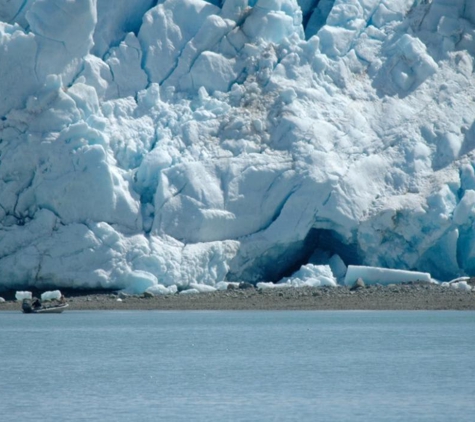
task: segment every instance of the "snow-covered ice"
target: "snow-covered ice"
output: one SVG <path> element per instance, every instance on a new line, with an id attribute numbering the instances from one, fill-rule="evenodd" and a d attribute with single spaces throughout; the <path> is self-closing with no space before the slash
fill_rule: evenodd
<path id="1" fill-rule="evenodd" d="M 244 281 L 289 284 L 342 282 L 348 266 L 366 266 L 426 273 L 442 282 L 475 274 L 475 115 L 473 61 L 475 54 L 475 2 L 468 0 L 213 0 L 108 1 L 104 0 L 0 0 L 0 290 L 52 287 L 111 288 L 137 293 L 150 291 L 222 289 L 225 283 Z"/>

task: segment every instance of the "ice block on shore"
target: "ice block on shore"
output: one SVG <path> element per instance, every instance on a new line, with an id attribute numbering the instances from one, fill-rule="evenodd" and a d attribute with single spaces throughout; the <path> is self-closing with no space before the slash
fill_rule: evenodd
<path id="1" fill-rule="evenodd" d="M 345 285 L 350 286 L 354 284 L 358 278 L 362 278 L 366 285 L 378 283 L 384 285 L 414 281 L 432 282 L 433 281 L 429 273 L 403 270 L 389 269 L 377 267 L 359 266 L 349 265 L 347 271 L 344 281 Z"/>
<path id="2" fill-rule="evenodd" d="M 53 291 L 47 291 L 41 294 L 41 301 L 60 300 L 62 295 L 60 290 L 55 290 Z"/>
<path id="3" fill-rule="evenodd" d="M 28 291 L 16 291 L 15 297 L 17 301 L 21 301 L 24 299 L 32 299 L 32 292 Z"/>

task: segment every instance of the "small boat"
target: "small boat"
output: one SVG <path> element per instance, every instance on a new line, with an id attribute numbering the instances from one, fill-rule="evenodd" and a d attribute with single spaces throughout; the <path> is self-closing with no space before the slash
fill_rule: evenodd
<path id="1" fill-rule="evenodd" d="M 22 305 L 22 312 L 25 313 L 61 313 L 70 305 L 67 303 L 57 304 L 49 305 L 51 306 L 46 306 L 42 304 L 38 301 L 37 302 L 39 306 L 35 306 L 35 302 L 31 305 L 31 300 L 27 299 L 24 299 Z"/>
<path id="2" fill-rule="evenodd" d="M 43 306 L 39 308 L 32 310 L 32 313 L 61 313 L 70 305 L 67 303 L 59 305 L 54 305 L 46 307 Z"/>

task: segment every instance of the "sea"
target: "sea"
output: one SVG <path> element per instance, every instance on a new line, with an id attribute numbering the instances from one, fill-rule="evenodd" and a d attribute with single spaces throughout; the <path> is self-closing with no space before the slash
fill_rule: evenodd
<path id="1" fill-rule="evenodd" d="M 0 420 L 4 422 L 29 420 L 58 421 L 334 421 L 474 422 L 475 418 L 475 312 L 436 311 L 122 311 L 67 311 L 59 315 L 22 314 L 18 312 L 0 312 Z"/>

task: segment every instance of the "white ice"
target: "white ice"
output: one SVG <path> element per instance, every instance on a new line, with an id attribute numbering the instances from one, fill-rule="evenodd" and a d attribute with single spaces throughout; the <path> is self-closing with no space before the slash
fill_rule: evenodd
<path id="1" fill-rule="evenodd" d="M 16 291 L 15 295 L 15 299 L 18 301 L 22 301 L 24 299 L 32 299 L 32 292 L 28 291 Z"/>
<path id="2" fill-rule="evenodd" d="M 337 285 L 337 281 L 333 274 L 330 265 L 318 265 L 308 264 L 301 267 L 297 272 L 293 273 L 291 277 L 282 279 L 277 285 L 286 284 L 293 287 L 303 287 L 307 286 L 312 287 L 331 286 L 333 287 Z"/>
<path id="3" fill-rule="evenodd" d="M 451 282 L 450 287 L 455 289 L 458 290 L 468 292 L 472 291 L 472 287 L 465 281 L 461 281 L 461 282 L 452 283 Z"/>
<path id="4" fill-rule="evenodd" d="M 384 285 L 392 284 L 396 283 L 413 282 L 419 281 L 424 282 L 433 282 L 429 273 L 389 269 L 363 266 L 356 266 L 350 265 L 348 267 L 344 282 L 345 285 L 352 286 L 360 278 L 367 284 L 369 285 L 378 283 Z"/>
<path id="5" fill-rule="evenodd" d="M 121 1 L 0 0 L 0 290 L 44 286 L 124 289 L 132 293 L 169 288 L 193 292 L 198 284 L 222 289 L 225 282 L 342 283 L 348 264 L 420 272 L 442 281 L 473 275 L 475 268 L 475 112 L 473 74 L 475 47 L 475 2 L 468 0 L 319 0 L 160 0 Z M 330 267 L 328 275 L 316 275 L 310 265 Z M 322 251 L 318 264 L 309 259 L 315 250 Z"/>
<path id="6" fill-rule="evenodd" d="M 41 296 L 41 301 L 59 300 L 60 299 L 62 295 L 60 290 L 55 290 L 53 291 L 47 291 L 42 293 Z"/>
<path id="7" fill-rule="evenodd" d="M 152 294 L 157 295 L 164 295 L 173 294 L 177 293 L 177 289 L 176 285 L 173 285 L 166 287 L 160 284 L 156 284 L 147 288 L 145 291 Z"/>

